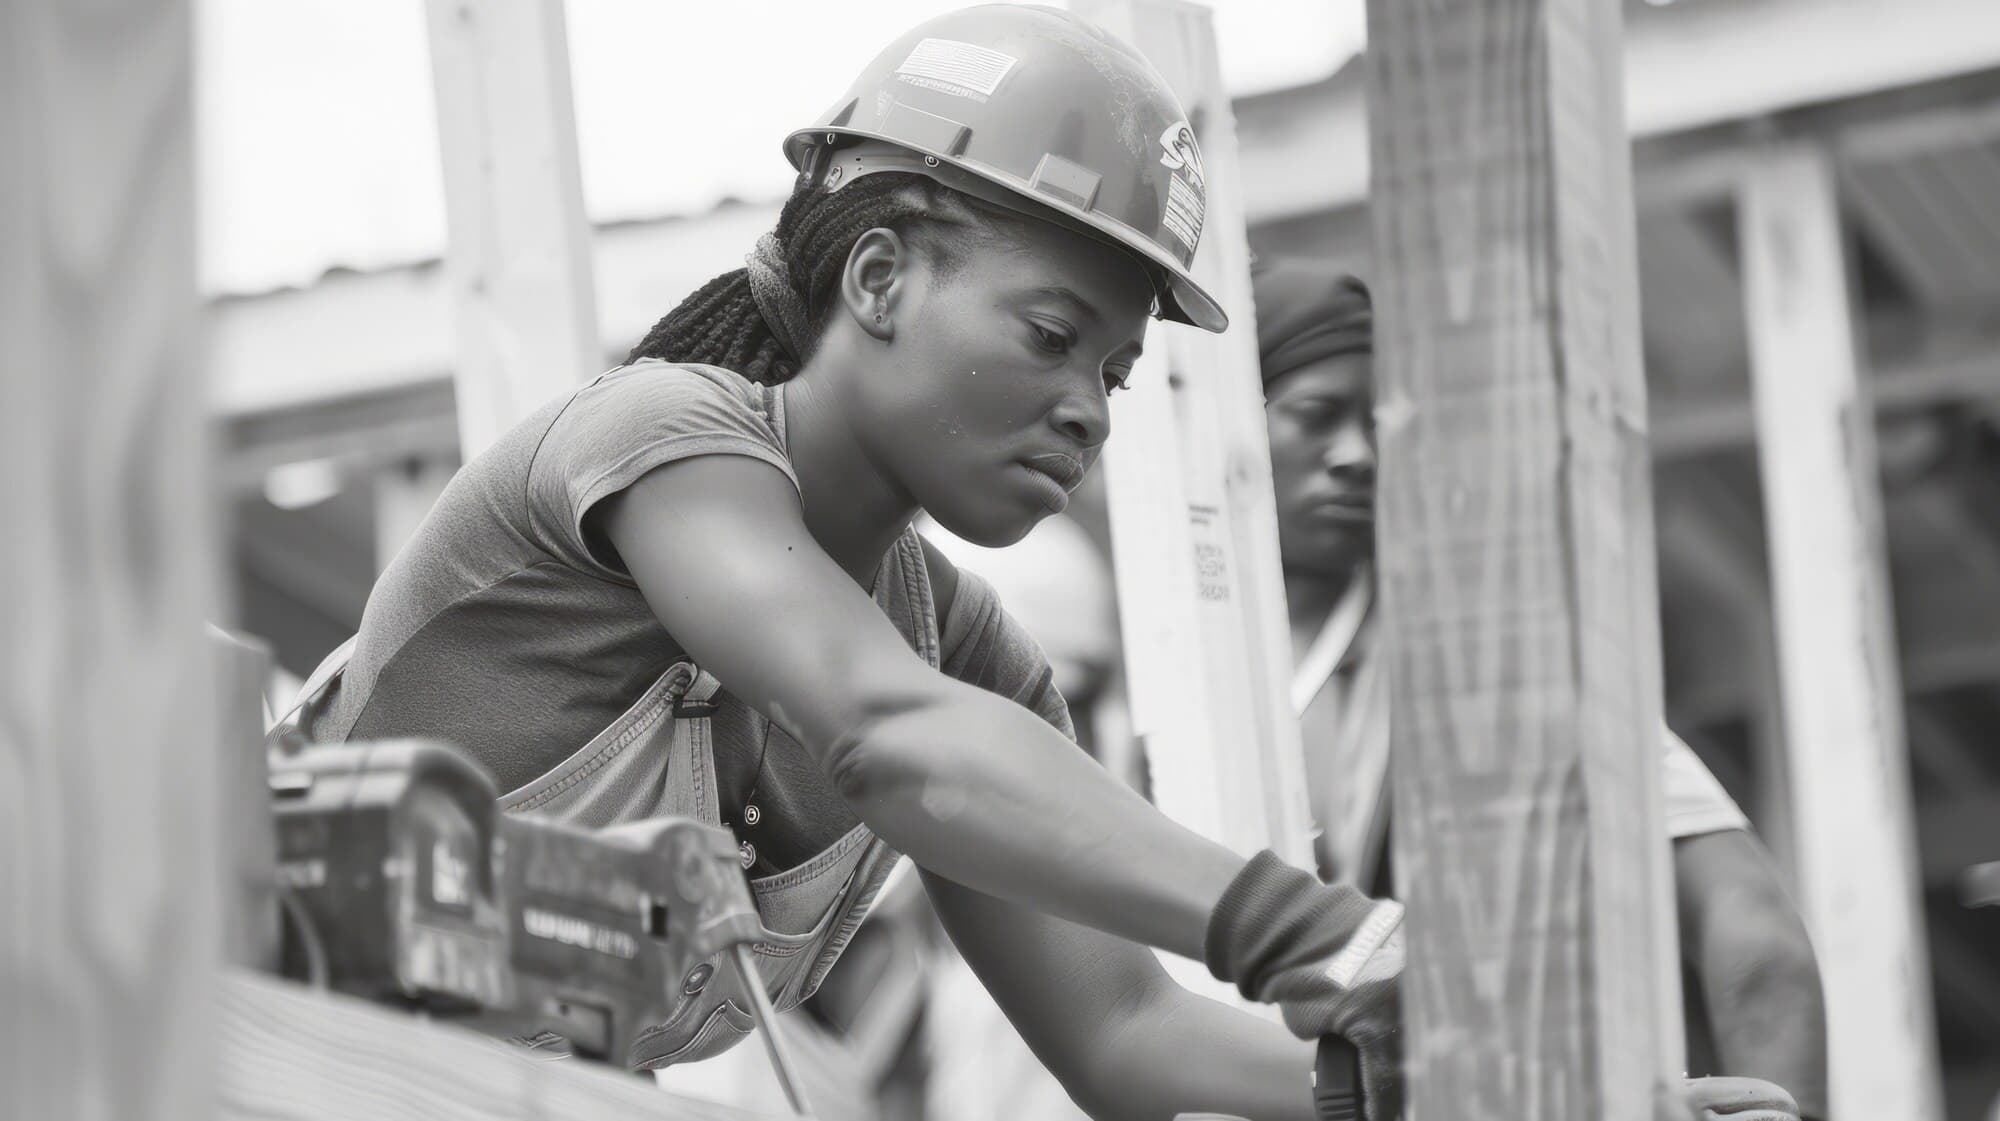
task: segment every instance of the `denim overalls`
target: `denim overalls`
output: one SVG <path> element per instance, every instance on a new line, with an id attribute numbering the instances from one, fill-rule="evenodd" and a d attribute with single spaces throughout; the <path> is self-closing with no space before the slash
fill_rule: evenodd
<path id="1" fill-rule="evenodd" d="M 553 769 L 499 799 L 505 812 L 539 815 L 591 829 L 673 814 L 720 826 L 712 721 L 720 684 L 689 660 L 673 663 L 622 715 Z M 752 949 L 775 1008 L 788 1011 L 812 994 L 850 940 L 899 855 L 859 823 L 831 846 L 791 869 L 750 881 L 765 935 Z M 694 968 L 680 983 L 681 1002 L 667 1018 L 641 1035 L 631 1057 L 636 1068 L 647 1069 L 714 1056 L 742 1039 L 753 1027 L 737 973 L 718 956 Z M 876 601 L 933 669 L 940 663 L 938 623 L 921 546 L 914 530 L 905 530 L 886 559 L 874 593 Z M 323 702 L 353 649 L 351 641 L 325 660 L 302 690 L 299 710 L 273 731 L 310 724 L 310 711 Z M 751 712 L 749 735 L 763 736 L 766 718 Z M 783 732 L 773 729 L 773 747 L 797 749 Z"/>

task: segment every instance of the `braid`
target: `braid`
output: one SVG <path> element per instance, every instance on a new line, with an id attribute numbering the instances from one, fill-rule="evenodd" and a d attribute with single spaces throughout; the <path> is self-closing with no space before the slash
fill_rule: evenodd
<path id="1" fill-rule="evenodd" d="M 802 176 L 783 208 L 775 232 L 785 254 L 787 278 L 802 298 L 813 339 L 801 343 L 810 350 L 835 302 L 840 277 L 855 242 L 868 230 L 883 227 L 913 236 L 923 219 L 964 225 L 973 215 L 952 190 L 920 175 L 884 172 L 859 178 L 834 194 L 818 189 Z M 791 378 L 806 355 L 788 356 L 756 304 L 746 269 L 739 268 L 715 277 L 659 320 L 627 357 L 628 362 L 650 357 L 672 362 L 709 364 L 728 368 L 754 381 L 771 385 Z M 949 264 L 949 245 L 933 244 L 934 256 Z"/>

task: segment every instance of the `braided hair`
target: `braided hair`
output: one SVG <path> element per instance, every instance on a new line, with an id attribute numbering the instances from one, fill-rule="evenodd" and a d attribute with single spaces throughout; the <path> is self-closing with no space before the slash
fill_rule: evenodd
<path id="1" fill-rule="evenodd" d="M 956 239 L 937 236 L 942 226 L 968 233 L 987 224 L 966 197 L 922 175 L 886 171 L 857 179 L 838 192 L 827 192 L 802 175 L 781 212 L 774 234 L 783 254 L 786 278 L 804 305 L 809 337 L 798 342 L 808 353 L 789 354 L 758 307 L 747 268 L 739 268 L 715 277 L 661 318 L 626 358 L 628 362 L 650 357 L 670 362 L 707 364 L 727 368 L 755 382 L 774 385 L 793 377 L 808 354 L 836 300 L 840 278 L 855 242 L 870 229 L 887 228 L 920 240 L 945 272 L 956 260 Z"/>

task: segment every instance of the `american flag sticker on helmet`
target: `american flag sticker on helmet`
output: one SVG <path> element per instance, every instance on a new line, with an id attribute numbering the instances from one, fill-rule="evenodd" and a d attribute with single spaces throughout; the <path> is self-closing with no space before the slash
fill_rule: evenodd
<path id="1" fill-rule="evenodd" d="M 1205 198 L 1201 189 L 1190 184 L 1187 178 L 1180 174 L 1173 174 L 1170 179 L 1166 210 L 1162 222 L 1192 253 L 1199 241 L 1205 216 Z"/>
<path id="2" fill-rule="evenodd" d="M 920 41 L 895 72 L 897 77 L 909 83 L 964 96 L 975 96 L 982 100 L 992 95 L 1017 61 L 1013 56 L 977 45 L 947 39 L 927 38 Z"/>

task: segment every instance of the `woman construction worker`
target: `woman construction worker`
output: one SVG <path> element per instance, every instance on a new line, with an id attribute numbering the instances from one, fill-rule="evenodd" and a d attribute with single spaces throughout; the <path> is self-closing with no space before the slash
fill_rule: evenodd
<path id="1" fill-rule="evenodd" d="M 1285 581 L 1297 671 L 1291 698 L 1300 714 L 1322 874 L 1367 889 L 1393 891 L 1387 847 L 1388 696 L 1384 660 L 1372 656 L 1375 449 L 1372 420 L 1373 321 L 1368 289 L 1358 277 L 1328 262 L 1261 260 L 1253 270 L 1253 288 Z M 1825 1029 L 1818 974 L 1804 928 L 1745 817 L 1684 742 L 1663 728 L 1662 787 L 1673 850 L 1682 951 L 1699 978 L 1720 1068 L 1733 1074 L 1773 1079 L 1790 1091 L 1806 1117 L 1825 1116 Z"/>
<path id="2" fill-rule="evenodd" d="M 824 118 L 783 145 L 799 176 L 777 223 L 740 269 L 716 278 L 666 314 L 621 366 L 538 411 L 465 466 L 372 592 L 358 635 L 309 681 L 298 729 L 317 741 L 424 735 L 462 745 L 498 778 L 505 809 L 596 827 L 666 814 L 695 815 L 734 831 L 766 931 L 756 961 L 777 1008 L 796 1007 L 840 954 L 900 852 L 912 858 L 951 937 L 1036 1053 L 1094 1117 L 1164 1118 L 1203 1111 L 1266 1119 L 1313 1118 L 1313 1039 L 1336 1032 L 1361 1046 L 1371 1117 L 1396 1116 L 1401 910 L 1263 854 L 1249 860 L 1170 821 L 1080 752 L 1042 655 L 975 576 L 957 571 L 909 528 L 920 510 L 974 544 L 1008 545 L 1065 503 L 1108 437 L 1107 393 L 1124 386 L 1152 315 L 1221 331 L 1226 318 L 1188 272 L 1202 227 L 1206 182 L 1186 115 L 1155 71 L 1129 47 L 1060 10 L 999 5 L 954 12 L 911 30 L 870 63 Z M 645 1069 L 700 1059 L 736 1044 L 751 1027 L 734 970 L 695 969 L 681 1005 L 627 1057 Z M 1292 1031 L 1181 990 L 1146 946 L 1197 958 L 1253 999 L 1281 1001 Z"/>

